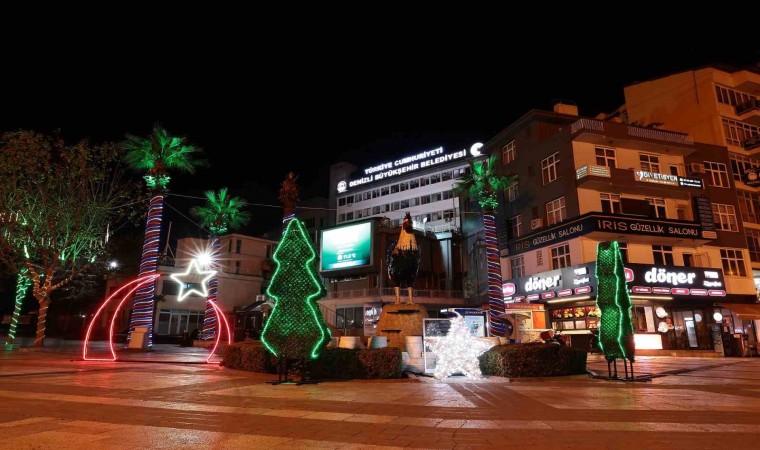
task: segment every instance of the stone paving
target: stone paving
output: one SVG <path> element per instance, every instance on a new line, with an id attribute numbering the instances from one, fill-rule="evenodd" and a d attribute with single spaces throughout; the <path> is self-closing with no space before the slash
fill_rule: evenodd
<path id="1" fill-rule="evenodd" d="M 653 375 L 650 381 L 629 383 L 596 379 L 584 375 L 568 377 L 512 380 L 495 377 L 474 381 L 457 377 L 442 381 L 424 377 L 393 381 L 324 382 L 314 385 L 269 385 L 272 375 L 243 372 L 206 364 L 181 364 L 176 353 L 173 363 L 137 362 L 77 362 L 76 355 L 63 352 L 0 352 L 0 449 L 110 449 L 171 448 L 215 449 L 259 448 L 308 449 L 389 448 L 650 449 L 757 448 L 760 441 L 760 359 L 640 357 L 636 372 Z M 592 355 L 588 368 L 606 371 L 606 362 Z M 200 354 L 188 350 L 185 356 L 195 358 Z"/>

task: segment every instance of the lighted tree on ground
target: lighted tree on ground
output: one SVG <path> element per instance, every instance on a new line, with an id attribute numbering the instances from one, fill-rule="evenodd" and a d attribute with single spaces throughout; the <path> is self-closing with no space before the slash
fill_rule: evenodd
<path id="1" fill-rule="evenodd" d="M 516 178 L 502 176 L 497 173 L 496 155 L 491 155 L 487 161 L 481 160 L 471 161 L 469 173 L 464 176 L 454 187 L 455 192 L 467 194 L 476 198 L 481 208 L 485 235 L 488 282 L 489 316 L 490 334 L 494 336 L 504 336 L 506 329 L 504 322 L 499 316 L 505 313 L 498 239 L 494 211 L 498 205 L 498 193 L 517 182 Z"/>
<path id="2" fill-rule="evenodd" d="M 157 123 L 148 137 L 143 138 L 128 134 L 125 141 L 119 145 L 126 151 L 126 160 L 133 169 L 147 172 L 144 178 L 151 193 L 151 198 L 148 211 L 139 277 L 157 271 L 159 252 L 159 244 L 163 212 L 164 198 L 170 179 L 169 170 L 173 170 L 194 173 L 196 167 L 202 166 L 205 162 L 196 158 L 197 153 L 203 151 L 198 147 L 187 143 L 185 138 L 171 136 Z M 134 298 L 130 328 L 130 334 L 136 326 L 147 327 L 150 346 L 154 319 L 155 284 L 151 283 L 137 291 Z"/>
<path id="3" fill-rule="evenodd" d="M 598 292 L 596 298 L 596 302 L 601 311 L 601 315 L 599 327 L 599 345 L 608 361 L 625 358 L 633 361 L 635 353 L 635 347 L 633 339 L 633 327 L 630 312 L 632 305 L 627 289 L 623 262 L 617 241 L 599 243 L 597 249 L 596 275 Z"/>
<path id="4" fill-rule="evenodd" d="M 210 232 L 212 268 L 218 272 L 221 268 L 218 261 L 221 248 L 220 236 L 226 233 L 229 228 L 237 228 L 246 224 L 250 219 L 250 214 L 242 209 L 246 202 L 243 198 L 229 196 L 227 188 L 221 188 L 218 193 L 211 191 L 205 191 L 207 201 L 205 205 L 193 208 L 190 212 L 200 219 L 202 226 L 207 228 Z M 215 274 L 208 282 L 208 297 L 205 310 L 204 321 L 201 335 L 203 340 L 209 340 L 215 338 L 216 328 L 216 315 L 212 303 L 216 301 L 218 288 L 218 278 Z"/>
<path id="5" fill-rule="evenodd" d="M 39 305 L 35 346 L 42 346 L 44 341 L 46 318 L 52 292 L 68 284 L 83 272 L 90 268 L 104 252 L 109 223 L 112 229 L 129 219 L 138 200 L 139 188 L 127 177 L 117 149 L 112 144 L 92 145 L 85 141 L 69 146 L 59 138 L 28 131 L 20 131 L 0 135 L 0 252 L 0 261 L 11 270 L 31 280 L 32 293 Z"/>
<path id="6" fill-rule="evenodd" d="M 288 221 L 285 231 L 273 255 L 276 265 L 276 269 L 267 292 L 268 296 L 275 299 L 275 305 L 266 323 L 260 339 L 270 352 L 279 357 L 296 359 L 309 358 L 313 359 L 317 357 L 321 349 L 330 337 L 329 331 L 320 312 L 316 301 L 322 296 L 325 289 L 317 275 L 314 263 L 316 254 L 302 223 L 297 218 Z"/>

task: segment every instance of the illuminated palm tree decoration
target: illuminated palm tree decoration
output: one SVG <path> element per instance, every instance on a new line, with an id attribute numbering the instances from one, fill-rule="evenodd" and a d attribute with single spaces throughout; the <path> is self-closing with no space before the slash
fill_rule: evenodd
<path id="1" fill-rule="evenodd" d="M 505 312 L 504 303 L 498 240 L 495 222 L 494 211 L 498 205 L 497 196 L 499 192 L 515 183 L 517 177 L 507 177 L 497 174 L 495 169 L 497 158 L 492 154 L 488 160 L 478 160 L 470 162 L 470 171 L 453 187 L 458 194 L 466 194 L 476 198 L 481 208 L 486 241 L 486 253 L 488 268 L 488 287 L 490 330 L 492 336 L 504 336 L 506 328 L 503 319 L 497 317 Z"/>
<path id="2" fill-rule="evenodd" d="M 121 144 L 127 163 L 134 169 L 147 172 L 144 178 L 152 194 L 148 212 L 139 277 L 156 271 L 159 254 L 159 245 L 164 197 L 170 178 L 168 171 L 173 170 L 194 173 L 196 167 L 203 165 L 203 161 L 196 159 L 196 155 L 202 151 L 199 147 L 187 143 L 186 138 L 170 136 L 160 125 L 156 124 L 151 134 L 144 138 L 128 134 Z M 151 284 L 137 291 L 133 305 L 130 332 L 137 326 L 148 327 L 149 331 L 148 345 L 152 345 L 152 337 L 155 285 Z"/>
<path id="3" fill-rule="evenodd" d="M 226 233 L 231 228 L 237 228 L 247 224 L 250 219 L 250 214 L 242 209 L 246 202 L 243 198 L 229 196 L 227 188 L 221 188 L 218 193 L 209 190 L 204 193 L 208 202 L 202 206 L 194 207 L 190 212 L 201 220 L 201 225 L 210 231 L 212 268 L 218 272 L 218 260 L 221 247 L 220 236 Z M 212 302 L 216 302 L 218 287 L 218 279 L 215 274 L 209 281 L 208 298 L 206 305 L 204 321 L 201 338 L 205 340 L 214 339 L 216 330 L 216 317 Z"/>

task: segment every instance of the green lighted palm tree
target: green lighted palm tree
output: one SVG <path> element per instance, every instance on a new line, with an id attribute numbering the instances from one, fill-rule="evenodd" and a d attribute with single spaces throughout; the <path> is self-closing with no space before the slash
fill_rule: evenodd
<path id="1" fill-rule="evenodd" d="M 498 239 L 495 222 L 494 211 L 498 205 L 498 192 L 516 183 L 516 177 L 507 177 L 500 175 L 496 172 L 496 155 L 491 155 L 487 161 L 477 160 L 470 162 L 470 171 L 454 187 L 455 192 L 475 197 L 481 206 L 486 242 L 486 253 L 488 268 L 488 285 L 490 329 L 492 336 L 504 336 L 506 329 L 503 319 L 498 317 L 505 312 L 501 273 Z"/>
<path id="2" fill-rule="evenodd" d="M 159 245 L 164 197 L 170 178 L 168 170 L 173 170 L 194 173 L 196 167 L 204 165 L 204 161 L 197 159 L 197 154 L 203 152 L 201 148 L 187 143 L 185 137 L 172 137 L 160 125 L 156 124 L 151 134 L 144 138 L 128 134 L 120 146 L 125 153 L 125 158 L 128 164 L 138 171 L 148 171 L 144 177 L 152 195 L 149 207 L 139 277 L 156 271 L 159 254 Z M 155 285 L 151 284 L 137 291 L 134 299 L 130 332 L 137 326 L 148 327 L 148 344 L 152 345 L 152 330 L 153 326 Z"/>
<path id="3" fill-rule="evenodd" d="M 218 193 L 209 190 L 204 193 L 207 199 L 206 205 L 195 207 L 191 210 L 192 214 L 200 219 L 202 226 L 208 228 L 211 233 L 210 237 L 211 243 L 211 253 L 213 264 L 217 265 L 221 245 L 219 236 L 226 233 L 229 228 L 237 228 L 247 224 L 250 219 L 250 214 L 242 209 L 246 202 L 243 198 L 229 196 L 227 188 L 221 188 Z M 201 338 L 206 340 L 213 339 L 216 333 L 216 317 L 212 302 L 216 302 L 218 289 L 218 278 L 214 275 L 209 281 L 208 295 Z"/>

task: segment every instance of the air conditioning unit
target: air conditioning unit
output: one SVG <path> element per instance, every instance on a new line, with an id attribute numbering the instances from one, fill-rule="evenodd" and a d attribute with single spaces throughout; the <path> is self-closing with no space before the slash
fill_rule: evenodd
<path id="1" fill-rule="evenodd" d="M 266 295 L 264 295 L 258 294 L 260 295 L 256 295 L 256 301 L 266 301 Z"/>
<path id="2" fill-rule="evenodd" d="M 705 167 L 703 163 L 691 163 L 689 166 L 690 171 L 689 169 L 690 174 L 705 173 Z"/>
<path id="3" fill-rule="evenodd" d="M 543 227 L 543 220 L 542 218 L 538 218 L 536 219 L 532 219 L 531 222 L 531 229 L 535 229 Z"/>

